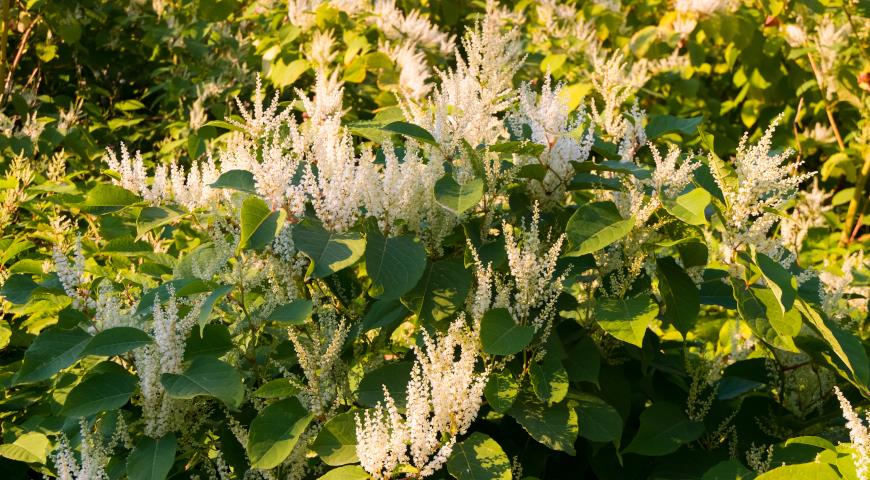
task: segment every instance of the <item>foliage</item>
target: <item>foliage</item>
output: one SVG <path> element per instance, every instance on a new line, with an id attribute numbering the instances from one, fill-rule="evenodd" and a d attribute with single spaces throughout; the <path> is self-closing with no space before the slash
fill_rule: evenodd
<path id="1" fill-rule="evenodd" d="M 75 3 L 3 0 L 0 48 L 0 347 L 0 468 L 5 478 L 130 479 L 201 478 L 704 478 L 870 478 L 870 428 L 862 417 L 870 400 L 870 270 L 866 259 L 870 128 L 870 8 L 852 1 L 691 1 L 496 2 L 167 0 Z"/>

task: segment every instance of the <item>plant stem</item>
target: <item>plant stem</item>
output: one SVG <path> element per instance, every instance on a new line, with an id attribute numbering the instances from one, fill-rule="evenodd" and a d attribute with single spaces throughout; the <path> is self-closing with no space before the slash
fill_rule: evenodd
<path id="1" fill-rule="evenodd" d="M 2 34 L 0 34 L 0 79 L 5 79 L 7 68 L 7 51 L 8 35 L 9 13 L 9 0 L 2 0 L 2 12 L 0 12 L 0 21 L 2 21 Z"/>
<path id="2" fill-rule="evenodd" d="M 853 229 L 856 224 L 856 218 L 863 203 L 864 197 L 864 193 L 870 173 L 870 151 L 865 151 L 863 164 L 854 188 L 854 192 L 850 201 L 844 223 L 840 241 L 841 244 L 847 244 L 853 236 Z"/>
<path id="3" fill-rule="evenodd" d="M 836 138 L 840 150 L 845 151 L 845 145 L 842 138 L 833 115 L 833 110 L 831 106 L 828 102 L 824 91 L 821 91 L 825 105 L 825 109 L 828 119 Z M 821 72 L 811 54 L 808 51 L 807 55 L 810 65 L 816 78 L 817 84 L 821 90 L 823 89 Z"/>

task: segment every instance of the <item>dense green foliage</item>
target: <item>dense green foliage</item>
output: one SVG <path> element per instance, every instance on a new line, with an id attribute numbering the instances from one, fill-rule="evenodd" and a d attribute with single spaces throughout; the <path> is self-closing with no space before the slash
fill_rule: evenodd
<path id="1" fill-rule="evenodd" d="M 704 1 L 637 0 L 496 2 L 164 0 L 51 2 L 0 0 L 0 434 L 0 477 L 86 479 L 246 478 L 669 479 L 870 479 L 870 429 L 861 419 L 870 405 L 870 278 L 868 213 L 870 209 L 870 3 L 850 0 Z"/>

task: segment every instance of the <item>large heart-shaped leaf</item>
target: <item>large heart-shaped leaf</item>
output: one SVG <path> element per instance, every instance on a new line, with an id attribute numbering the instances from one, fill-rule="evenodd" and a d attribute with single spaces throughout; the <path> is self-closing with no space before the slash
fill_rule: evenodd
<path id="1" fill-rule="evenodd" d="M 310 270 L 310 275 L 315 278 L 323 278 L 355 263 L 363 254 L 365 250 L 365 241 L 359 233 L 355 232 L 334 233 L 326 231 L 320 224 L 309 220 L 305 220 L 299 224 L 293 226 L 292 234 L 295 246 L 312 260 L 313 266 Z"/>
<path id="2" fill-rule="evenodd" d="M 566 231 L 569 242 L 569 248 L 565 256 L 579 256 L 598 251 L 625 237 L 633 229 L 635 218 L 623 219 L 616 206 L 611 202 L 597 202 L 584 205 L 577 209 L 567 222 Z"/>
<path id="3" fill-rule="evenodd" d="M 637 346 L 642 346 L 644 336 L 647 328 L 656 317 L 659 310 L 658 306 L 650 296 L 640 296 L 626 299 L 608 298 L 599 299 L 595 309 L 597 322 L 606 332 L 618 339 Z"/>
<path id="4" fill-rule="evenodd" d="M 426 252 L 422 244 L 411 236 L 406 235 L 388 238 L 381 234 L 376 225 L 370 225 L 367 231 L 365 254 L 366 270 L 373 283 L 369 293 L 376 297 L 386 299 L 397 299 L 414 287 L 422 276 L 426 266 Z"/>
<path id="5" fill-rule="evenodd" d="M 668 402 L 661 401 L 655 403 L 643 411 L 640 416 L 640 427 L 636 435 L 625 449 L 625 453 L 634 453 L 647 456 L 658 456 L 667 455 L 676 451 L 682 445 L 697 439 L 704 433 L 704 424 L 692 421 L 685 414 L 682 407 Z"/>
<path id="6" fill-rule="evenodd" d="M 241 232 L 239 248 L 256 250 L 261 249 L 270 243 L 274 238 L 280 226 L 283 210 L 271 211 L 267 204 L 261 199 L 255 196 L 250 196 L 243 203 L 241 209 Z"/>
<path id="7" fill-rule="evenodd" d="M 292 451 L 304 431 L 314 416 L 307 411 L 297 399 L 293 397 L 270 405 L 261 411 L 251 424 L 246 448 L 252 468 L 265 469 L 273 468 L 283 462 Z"/>
<path id="8" fill-rule="evenodd" d="M 511 480 L 511 462 L 499 444 L 487 435 L 479 432 L 473 432 L 468 438 L 456 445 L 447 461 L 447 469 L 449 473 L 459 480 Z"/>
<path id="9" fill-rule="evenodd" d="M 497 308 L 486 312 L 480 322 L 480 339 L 484 352 L 494 355 L 511 355 L 522 351 L 532 340 L 534 333 L 534 327 L 518 324 L 512 317 L 509 311 L 503 308 Z"/>
<path id="10" fill-rule="evenodd" d="M 324 424 L 318 435 L 310 447 L 326 465 L 338 466 L 357 462 L 355 423 L 354 412 L 345 412 L 334 417 Z"/>
<path id="11" fill-rule="evenodd" d="M 482 179 L 472 179 L 463 184 L 457 183 L 451 175 L 447 174 L 441 178 L 436 182 L 434 187 L 435 197 L 437 202 L 455 213 L 459 214 L 477 205 L 483 196 L 484 190 L 484 183 Z"/>
<path id="12" fill-rule="evenodd" d="M 68 395 L 61 413 L 69 417 L 87 417 L 103 411 L 119 409 L 127 403 L 135 390 L 137 382 L 135 376 L 125 373 L 110 372 L 92 375 L 86 378 L 72 389 Z"/>
<path id="13" fill-rule="evenodd" d="M 130 480 L 165 480 L 169 473 L 175 460 L 176 446 L 176 437 L 171 433 L 158 439 L 143 437 L 137 444 L 127 459 L 127 475 Z"/>
<path id="14" fill-rule="evenodd" d="M 161 376 L 161 382 L 170 397 L 181 399 L 190 399 L 201 395 L 214 397 L 222 401 L 231 408 L 237 408 L 241 403 L 244 396 L 244 389 L 241 376 L 237 370 L 229 364 L 210 356 L 197 356 L 181 374 L 174 374 L 166 373 Z"/>
<path id="15" fill-rule="evenodd" d="M 122 354 L 151 343 L 152 339 L 146 332 L 134 327 L 122 327 L 110 328 L 97 333 L 87 344 L 82 354 L 86 355 L 111 356 Z"/>
<path id="16" fill-rule="evenodd" d="M 42 331 L 36 338 L 24 354 L 24 359 L 16 377 L 17 383 L 28 383 L 41 381 L 49 378 L 62 369 L 70 366 L 77 360 L 86 347 L 92 337 L 80 328 L 68 329 L 62 329 L 56 327 Z"/>

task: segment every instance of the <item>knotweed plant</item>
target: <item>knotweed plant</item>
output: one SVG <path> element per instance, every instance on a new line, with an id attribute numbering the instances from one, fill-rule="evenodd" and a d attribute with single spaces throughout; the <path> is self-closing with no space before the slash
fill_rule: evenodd
<path id="1" fill-rule="evenodd" d="M 0 262 L 0 468 L 4 478 L 133 479 L 671 478 L 867 478 L 868 321 L 867 204 L 870 75 L 863 70 L 870 38 L 865 7 L 797 2 L 760 7 L 735 1 L 445 2 L 342 0 L 135 2 L 129 6 L 87 0 L 62 10 L 52 2 L 11 2 L 3 12 L 0 66 Z"/>

